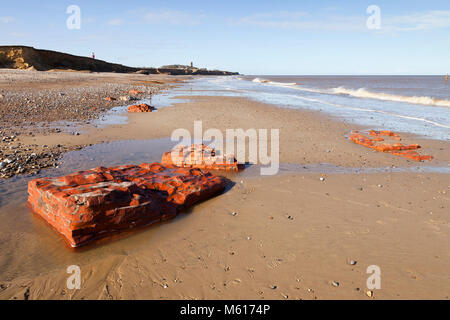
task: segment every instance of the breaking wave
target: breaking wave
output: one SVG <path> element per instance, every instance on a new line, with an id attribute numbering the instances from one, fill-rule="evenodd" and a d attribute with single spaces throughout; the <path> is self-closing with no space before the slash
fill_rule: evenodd
<path id="1" fill-rule="evenodd" d="M 288 83 L 276 82 L 260 78 L 256 78 L 251 81 L 257 83 L 264 83 L 278 86 L 287 87 L 298 90 L 315 93 L 323 94 L 346 95 L 358 98 L 364 98 L 381 100 L 423 105 L 445 107 L 450 107 L 450 100 L 440 99 L 424 96 L 405 96 L 386 93 L 380 93 L 369 91 L 365 88 L 353 89 L 348 89 L 344 87 L 340 87 L 328 89 L 318 89 L 301 87 L 296 83 Z"/>
<path id="2" fill-rule="evenodd" d="M 351 89 L 347 89 L 343 87 L 331 88 L 331 92 L 335 94 L 340 94 L 347 95 L 360 98 L 368 98 L 372 99 L 385 100 L 399 102 L 404 102 L 414 104 L 431 105 L 443 107 L 450 107 L 450 101 L 424 96 L 404 96 L 385 93 L 378 93 L 369 91 L 364 88 L 356 89 L 358 90 Z"/>
<path id="3" fill-rule="evenodd" d="M 256 78 L 252 80 L 252 82 L 259 83 L 265 83 L 273 85 L 282 86 L 293 86 L 297 84 L 295 83 L 289 83 L 277 82 L 264 79 L 258 78 Z"/>

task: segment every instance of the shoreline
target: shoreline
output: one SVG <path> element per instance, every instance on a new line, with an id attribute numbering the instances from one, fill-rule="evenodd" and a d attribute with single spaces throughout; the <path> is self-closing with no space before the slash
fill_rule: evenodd
<path id="1" fill-rule="evenodd" d="M 450 225 L 447 216 L 450 187 L 450 174 L 407 172 L 365 173 L 326 173 L 324 181 L 320 172 L 286 172 L 278 175 L 265 177 L 234 175 L 231 179 L 237 184 L 227 192 L 200 204 L 173 220 L 79 252 L 69 252 L 61 243 L 62 239 L 42 221 L 38 221 L 24 207 L 26 195 L 21 182 L 31 178 L 20 175 L 17 183 L 22 190 L 12 190 L 6 201 L 0 203 L 0 217 L 4 222 L 0 228 L 0 299 L 106 299 L 409 299 L 448 299 L 450 283 L 448 278 Z M 328 115 L 313 111 L 286 109 L 245 99 L 218 97 L 190 97 L 188 102 L 175 104 L 151 113 L 128 114 L 128 123 L 95 128 L 89 125 L 81 128 L 78 137 L 65 132 L 18 137 L 23 145 L 74 146 L 93 144 L 92 149 L 102 142 L 167 138 L 176 127 L 192 130 L 194 120 L 203 120 L 203 129 L 216 128 L 222 131 L 228 128 L 280 128 L 280 162 L 307 165 L 323 163 L 350 168 L 407 168 L 448 165 L 450 157 L 449 142 L 417 138 L 413 135 L 405 135 L 404 142 L 422 144 L 424 153 L 436 156 L 430 163 L 416 163 L 393 155 L 371 151 L 348 140 L 345 136 L 350 130 L 367 128 L 340 121 Z M 379 265 L 382 272 L 382 290 L 375 290 L 372 298 L 367 295 L 366 281 L 368 276 L 365 269 L 370 265 Z M 66 266 L 79 264 L 82 271 L 82 289 L 75 291 L 66 290 Z M 163 145 L 133 157 L 142 162 L 158 155 Z M 118 156 L 129 159 L 126 149 L 118 153 L 101 151 L 102 160 Z M 138 144 L 130 153 L 143 148 Z"/>
<path id="2" fill-rule="evenodd" d="M 26 144 L 39 144 L 46 141 L 49 146 L 60 143 L 70 145 L 83 145 L 122 140 L 144 140 L 170 137 L 173 130 L 177 128 L 185 128 L 193 133 L 193 125 L 195 120 L 203 120 L 203 132 L 210 128 L 217 128 L 226 136 L 225 129 L 230 128 L 254 129 L 265 128 L 280 128 L 280 162 L 306 164 L 326 163 L 346 167 L 369 167 L 373 168 L 390 166 L 399 167 L 432 166 L 444 166 L 450 163 L 450 156 L 447 150 L 450 142 L 419 137 L 409 133 L 402 133 L 402 144 L 417 143 L 422 146 L 421 153 L 434 155 L 433 161 L 416 162 L 386 153 L 376 152 L 355 144 L 345 137 L 353 130 L 367 131 L 370 127 L 352 124 L 338 119 L 332 116 L 315 111 L 290 109 L 262 103 L 245 98 L 240 98 L 216 96 L 211 97 L 199 96 L 182 96 L 178 98 L 188 101 L 161 108 L 151 113 L 123 114 L 127 119 L 127 123 L 107 125 L 97 128 L 88 125 L 77 128 L 83 134 L 76 136 L 61 132 L 57 134 L 43 135 L 38 134 L 33 137 L 24 136 L 22 142 Z M 225 113 L 223 109 L 222 103 L 228 106 Z"/>

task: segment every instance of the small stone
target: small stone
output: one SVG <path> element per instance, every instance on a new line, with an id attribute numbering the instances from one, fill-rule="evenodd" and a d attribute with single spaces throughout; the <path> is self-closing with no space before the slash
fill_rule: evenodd
<path id="1" fill-rule="evenodd" d="M 249 236 L 248 235 L 247 240 L 251 240 L 251 237 Z"/>
<path id="2" fill-rule="evenodd" d="M 319 181 L 320 180 L 321 181 L 325 181 L 325 178 L 324 177 L 320 177 Z"/>
<path id="3" fill-rule="evenodd" d="M 275 285 L 271 285 L 273 286 L 268 287 L 273 290 L 277 289 L 277 286 Z"/>
<path id="4" fill-rule="evenodd" d="M 376 185 L 380 188 L 383 186 L 380 184 Z"/>
<path id="5" fill-rule="evenodd" d="M 358 262 L 354 260 L 350 260 L 349 263 L 351 265 L 356 265 L 357 263 Z"/>
<path id="6" fill-rule="evenodd" d="M 237 212 L 231 212 L 233 213 L 230 215 L 235 216 L 237 215 Z"/>
<path id="7" fill-rule="evenodd" d="M 366 290 L 366 295 L 371 298 L 373 297 L 373 291 L 369 291 L 371 290 L 367 291 Z"/>
<path id="8" fill-rule="evenodd" d="M 338 287 L 339 286 L 339 282 L 335 281 L 332 281 L 332 285 L 335 287 Z"/>

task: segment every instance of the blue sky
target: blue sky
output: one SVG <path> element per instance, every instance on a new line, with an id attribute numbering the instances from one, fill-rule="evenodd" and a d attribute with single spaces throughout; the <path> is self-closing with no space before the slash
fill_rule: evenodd
<path id="1" fill-rule="evenodd" d="M 131 0 L 127 1 L 41 0 L 23 0 L 19 1 L 2 1 L 0 8 L 0 45 L 18 44 L 88 56 L 92 50 L 98 59 L 134 66 L 158 66 L 175 63 L 188 64 L 191 60 L 197 66 L 235 71 L 248 74 L 450 74 L 450 4 L 449 0 L 431 1 L 328 0 L 304 1 L 297 0 L 271 1 L 260 0 L 256 1 L 194 1 L 151 1 Z M 81 29 L 69 30 L 65 24 L 69 16 L 65 11 L 69 5 L 79 5 L 81 12 Z M 365 25 L 369 16 L 366 9 L 371 5 L 378 5 L 381 13 L 381 29 L 370 29 Z"/>

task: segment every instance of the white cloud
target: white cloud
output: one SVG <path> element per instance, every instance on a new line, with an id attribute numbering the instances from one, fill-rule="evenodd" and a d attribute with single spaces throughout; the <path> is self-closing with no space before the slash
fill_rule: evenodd
<path id="1" fill-rule="evenodd" d="M 429 12 L 413 13 L 415 14 L 404 15 L 389 17 L 383 20 L 382 17 L 382 28 L 385 28 L 390 31 L 395 31 L 399 32 L 404 31 L 432 30 L 446 28 L 450 27 L 450 11 L 427 11 Z M 382 15 L 383 18 L 383 12 Z"/>
<path id="2" fill-rule="evenodd" d="M 352 16 L 334 15 L 326 14 L 318 16 L 313 16 L 305 12 L 273 12 L 269 13 L 258 13 L 238 18 L 229 19 L 230 24 L 237 26 L 241 25 L 268 28 L 309 30 L 348 31 L 367 31 L 366 22 L 369 16 L 364 12 L 359 16 Z M 407 15 L 386 15 L 381 8 L 381 30 L 378 32 L 401 32 L 427 30 L 436 30 L 450 27 L 450 11 L 431 11 L 415 13 Z"/>
<path id="3" fill-rule="evenodd" d="M 109 21 L 108 20 L 108 25 L 117 26 L 121 25 L 123 22 L 123 20 L 121 19 L 113 19 Z"/>
<path id="4" fill-rule="evenodd" d="M 16 20 L 12 17 L 0 17 L 0 22 L 3 23 L 7 24 L 8 23 L 13 22 Z"/>
<path id="5" fill-rule="evenodd" d="M 206 16 L 200 13 L 198 14 L 194 14 L 186 12 L 169 10 L 163 10 L 159 11 L 149 11 L 144 14 L 144 18 L 147 23 L 162 24 L 185 25 L 196 25 L 202 23 L 202 22 Z"/>
<path id="6" fill-rule="evenodd" d="M 364 29 L 365 27 L 366 16 L 356 17 L 330 16 L 314 17 L 305 12 L 283 12 L 259 13 L 235 19 L 230 19 L 230 25 L 244 25 L 268 28 L 298 29 L 313 30 L 349 30 L 360 31 Z"/>

